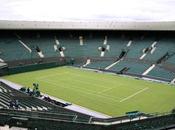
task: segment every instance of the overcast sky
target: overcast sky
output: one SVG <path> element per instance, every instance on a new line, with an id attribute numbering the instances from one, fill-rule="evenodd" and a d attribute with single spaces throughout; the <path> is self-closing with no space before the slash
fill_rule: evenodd
<path id="1" fill-rule="evenodd" d="M 0 20 L 22 20 L 51 21 L 74 20 L 102 20 L 125 21 L 175 21 L 175 0 L 0 0 Z"/>

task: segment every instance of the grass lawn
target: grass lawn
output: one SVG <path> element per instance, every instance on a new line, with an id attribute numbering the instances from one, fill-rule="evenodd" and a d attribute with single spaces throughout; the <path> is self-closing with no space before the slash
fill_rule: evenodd
<path id="1" fill-rule="evenodd" d="M 119 76 L 108 74 L 94 72 L 75 68 L 69 67 L 59 67 L 50 69 L 35 71 L 18 74 L 3 77 L 3 78 L 28 87 L 32 87 L 32 84 L 35 82 L 39 83 L 41 92 L 46 93 L 53 96 L 91 109 L 111 116 L 117 116 L 124 115 L 125 112 L 137 110 L 147 113 L 160 112 L 164 112 L 169 111 L 175 107 L 175 86 L 168 85 L 159 83 L 155 83 L 142 80 L 137 80 L 132 78 Z"/>

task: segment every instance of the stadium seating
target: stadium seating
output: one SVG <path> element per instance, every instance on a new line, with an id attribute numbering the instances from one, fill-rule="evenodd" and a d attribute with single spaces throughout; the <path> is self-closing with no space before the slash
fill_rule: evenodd
<path id="1" fill-rule="evenodd" d="M 12 37 L 8 38 L 9 37 L 1 37 L 0 40 L 0 53 L 1 51 L 0 57 L 5 61 L 16 60 L 27 59 L 31 57 L 30 55 L 31 54 L 27 52 L 23 46 L 17 41 L 18 40 Z"/>
<path id="2" fill-rule="evenodd" d="M 125 61 L 127 60 L 123 60 L 121 61 L 117 64 L 111 68 L 110 69 L 110 70 L 118 72 L 122 70 L 124 67 L 128 67 L 129 68 L 127 72 L 128 73 L 138 74 L 142 74 L 143 73 L 145 69 L 149 67 L 149 65 L 145 64 L 137 63 L 133 61 L 134 62 Z"/>
<path id="3" fill-rule="evenodd" d="M 111 34 L 109 33 L 104 35 L 100 34 L 96 35 L 95 33 L 83 35 L 83 45 L 80 44 L 79 34 L 68 33 L 68 32 L 57 34 L 52 32 L 49 34 L 45 32 L 41 33 L 32 32 L 28 31 L 30 32 L 5 33 L 0 36 L 0 58 L 6 62 L 26 60 L 39 59 L 55 57 L 65 57 L 74 58 L 76 66 L 83 66 L 85 63 L 85 59 L 81 62 L 76 62 L 77 59 L 82 58 L 86 59 L 87 58 L 91 59 L 90 64 L 84 66 L 88 68 L 99 69 L 104 69 L 108 66 L 115 62 L 115 59 L 119 58 L 123 50 L 128 51 L 123 58 L 123 60 L 113 66 L 108 68 L 109 71 L 119 72 L 125 69 L 124 74 L 131 74 L 142 75 L 144 71 L 150 67 L 153 62 L 158 67 L 156 67 L 148 74 L 145 76 L 158 77 L 164 79 L 172 80 L 175 77 L 173 72 L 169 72 L 169 70 L 166 70 L 166 67 L 163 69 L 159 67 L 162 63 L 162 62 L 157 65 L 157 61 L 167 53 L 174 54 L 175 50 L 175 38 L 166 35 L 160 39 L 155 40 L 155 36 L 150 34 L 141 39 L 140 36 L 134 36 L 134 38 L 130 38 L 130 34 L 121 36 L 121 34 Z M 175 55 L 173 55 L 164 61 L 173 66 L 175 63 Z M 104 40 L 109 49 L 104 51 L 104 56 L 101 57 L 102 50 L 104 45 Z M 151 45 L 156 42 L 154 50 L 151 55 Z M 144 54 L 144 50 L 148 50 L 147 51 L 141 60 L 140 57 Z M 100 58 L 100 60 L 94 60 L 94 58 Z M 105 58 L 111 58 L 110 60 L 106 60 Z"/>
<path id="4" fill-rule="evenodd" d="M 71 40 L 67 39 L 60 38 L 59 41 L 60 44 L 64 47 L 65 47 L 65 51 L 63 52 L 65 52 L 65 56 L 68 57 L 77 57 L 81 55 L 85 55 L 83 53 L 85 52 L 83 50 L 84 46 L 85 45 L 81 46 L 80 45 L 78 37 L 77 39 L 69 39 Z"/>
<path id="5" fill-rule="evenodd" d="M 111 37 L 109 36 L 107 44 L 111 45 L 110 46 L 109 52 L 106 53 L 106 57 L 118 57 L 120 54 L 122 49 L 125 49 L 129 40 L 125 39 L 122 40 L 120 37 Z"/>
<path id="6" fill-rule="evenodd" d="M 39 38 L 31 43 L 30 46 L 36 46 L 36 45 L 40 48 L 42 52 L 45 57 L 50 57 L 57 56 L 59 55 L 55 52 L 54 47 L 54 39 L 49 38 L 45 37 L 47 38 Z M 31 45 L 32 44 L 34 45 Z"/>
<path id="7" fill-rule="evenodd" d="M 175 64 L 175 55 L 171 57 L 166 61 L 172 64 Z"/>
<path id="8" fill-rule="evenodd" d="M 166 39 L 162 39 L 158 41 L 156 47 L 156 48 L 153 54 L 150 54 L 150 53 L 144 58 L 146 59 L 154 61 L 158 60 L 158 59 L 166 53 L 169 52 L 174 52 L 175 50 L 174 49 L 175 45 L 174 42 L 174 38 L 173 40 L 171 39 L 172 40 Z"/>
<path id="9" fill-rule="evenodd" d="M 21 35 L 20 36 L 21 39 L 17 39 L 20 40 L 31 50 L 31 53 L 29 53 L 29 52 L 25 47 L 21 45 L 25 50 L 27 52 L 31 55 L 31 58 L 38 58 L 40 57 L 38 53 L 37 55 L 38 48 L 41 52 L 42 50 L 43 55 L 49 55 L 52 51 L 50 51 L 50 48 L 51 44 L 50 46 L 48 45 L 52 42 L 47 42 L 50 40 L 47 38 L 34 38 L 34 37 L 32 38 Z M 54 53 L 54 49 L 52 49 L 53 50 Z M 46 52 L 47 50 L 47 54 Z M 19 43 L 20 45 L 20 42 Z"/>
<path id="10" fill-rule="evenodd" d="M 135 58 L 139 59 L 143 53 L 143 50 L 151 45 L 153 41 L 150 37 L 150 40 L 149 38 L 147 39 L 141 39 L 143 40 L 137 39 L 133 40 L 133 42 L 129 48 L 130 50 L 128 53 L 127 57 L 130 58 Z"/>
<path id="11" fill-rule="evenodd" d="M 89 65 L 85 66 L 89 68 L 100 69 L 105 69 L 105 67 L 106 67 L 114 62 L 115 61 L 106 60 L 108 61 L 92 61 Z"/>
<path id="12" fill-rule="evenodd" d="M 171 82 L 175 77 L 175 59 L 175 55 L 167 59 L 163 62 L 167 63 L 162 66 L 162 62 L 159 63 L 157 61 L 168 52 L 168 53 L 173 54 L 175 51 L 175 39 L 166 36 L 156 41 L 154 36 L 147 36 L 142 39 L 138 36 L 134 38 L 121 37 L 120 35 L 110 35 L 110 33 L 107 35 L 88 36 L 88 35 L 83 36 L 83 43 L 81 46 L 79 38 L 81 35 L 66 33 L 60 35 L 51 32 L 50 34 L 46 33 L 38 33 L 30 31 L 26 33 L 18 32 L 20 33 L 7 33 L 0 35 L 0 62 L 7 62 L 7 64 L 14 61 L 17 62 L 23 60 L 28 60 L 52 58 L 59 57 L 72 58 L 75 62 L 75 66 L 83 67 L 85 63 L 85 59 L 89 59 L 92 61 L 84 67 L 103 70 L 121 74 L 129 74 L 142 76 L 143 72 L 149 68 L 153 63 L 155 66 L 146 76 L 153 78 L 157 78 L 163 80 Z M 66 109 L 62 104 L 58 102 L 57 104 L 31 96 L 27 94 L 17 90 L 13 89 L 6 85 L 0 82 L 0 111 L 6 111 L 7 109 L 14 110 L 9 113 L 13 114 L 25 114 L 29 116 L 32 111 L 34 116 L 39 115 L 44 118 L 51 117 L 52 119 L 52 114 L 54 114 L 54 119 L 63 120 L 83 122 L 89 124 L 90 116 Z M 133 126 L 128 125 L 119 127 L 114 126 L 108 126 L 113 130 L 117 129 L 122 130 L 132 129 L 136 130 L 149 128 L 153 129 L 157 127 L 158 125 L 163 126 L 165 122 L 174 122 L 169 118 L 164 118 L 154 121 L 147 121 L 143 122 L 139 126 L 137 122 L 131 125 Z M 154 42 L 157 42 L 155 46 L 156 47 L 153 53 L 151 54 L 149 48 Z M 127 50 L 127 54 L 123 57 L 119 58 L 123 50 Z M 11 106 L 11 102 L 15 102 L 18 101 L 19 107 Z M 140 59 L 146 49 L 148 49 L 148 51 L 143 59 Z M 174 71 L 173 72 L 165 67 L 169 64 Z M 104 41 L 106 37 L 106 45 L 108 45 L 108 51 L 104 46 Z M 106 69 L 110 65 L 120 59 L 118 63 Z M 104 48 L 105 52 L 104 56 L 101 56 L 101 53 Z M 35 66 L 36 62 L 30 62 Z M 79 126 L 72 126 L 71 128 L 76 128 Z M 91 126 L 87 126 L 87 128 L 92 129 Z M 22 69 L 22 65 L 17 67 Z M 69 126 L 61 126 L 67 128 L 71 126 Z M 98 126 L 99 130 L 102 127 Z M 129 46 L 128 43 L 132 43 Z M 76 62 L 77 59 L 80 62 Z M 0 119 L 0 121 L 4 119 Z"/>
<path id="13" fill-rule="evenodd" d="M 0 89 L 0 93 L 1 107 L 4 108 L 10 108 L 10 101 L 15 100 L 15 99 L 19 100 L 19 109 L 25 110 L 23 109 L 30 110 L 49 110 L 50 108 L 44 103 L 41 102 L 41 103 L 36 100 L 35 98 L 27 97 L 25 95 L 21 93 L 16 94 L 17 97 L 16 98 L 14 94 L 17 92 L 12 92 L 12 90 L 7 88 L 8 87 L 4 87 L 1 83 Z M 22 96 L 23 95 L 23 97 L 21 98 L 18 96 Z M 14 96 L 11 96 L 12 95 Z"/>
<path id="14" fill-rule="evenodd" d="M 48 102 L 39 99 L 32 96 L 28 96 L 28 95 L 22 92 L 16 90 L 9 87 L 5 84 L 1 82 L 0 83 L 0 109 L 15 109 L 19 110 L 34 111 L 42 111 L 54 113 L 65 114 L 75 115 L 77 116 L 76 120 L 78 121 L 87 122 L 89 121 L 89 116 L 87 115 L 82 114 L 77 112 L 66 109 L 61 106 L 57 106 Z M 15 101 L 13 100 L 18 100 L 19 104 L 19 107 L 17 108 L 13 107 L 10 107 L 10 101 Z"/>
<path id="15" fill-rule="evenodd" d="M 151 71 L 149 71 L 151 72 L 147 74 L 154 77 L 163 78 L 161 79 L 165 79 L 169 80 L 167 79 L 172 80 L 175 78 L 175 74 L 172 72 L 170 72 L 162 68 L 157 66 L 158 67 L 156 67 Z"/>

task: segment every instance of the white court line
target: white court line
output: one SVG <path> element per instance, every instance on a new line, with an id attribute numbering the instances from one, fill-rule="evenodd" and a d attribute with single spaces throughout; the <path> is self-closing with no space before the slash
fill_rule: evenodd
<path id="1" fill-rule="evenodd" d="M 73 103 L 71 106 L 67 106 L 66 109 L 68 109 L 72 110 L 74 109 L 69 108 L 72 106 L 76 106 L 77 108 L 76 110 L 75 108 L 74 111 L 78 111 L 78 112 L 82 113 L 85 112 L 83 113 L 87 114 L 91 116 L 98 117 L 102 118 L 100 117 L 106 117 L 104 116 L 109 117 L 111 116 L 109 116 L 104 114 L 97 111 L 97 112 L 94 110 L 92 110 L 88 108 L 82 107 L 83 106 L 77 105 Z M 8 82 L 12 84 L 9 86 L 17 89 L 22 87 L 22 86 L 11 82 L 0 78 L 0 81 L 4 81 L 2 82 L 7 83 Z M 90 100 L 94 100 L 95 99 L 91 96 L 83 94 L 85 95 L 82 95 L 88 98 L 90 98 Z M 58 101 L 61 99 L 59 98 L 55 98 L 54 99 Z M 80 109 L 79 111 L 78 106 L 80 106 L 81 109 L 81 111 Z M 0 101 L 0 107 L 1 109 L 1 104 L 2 104 Z M 84 108 L 85 110 L 86 111 L 82 111 Z M 105 104 L 107 105 L 111 104 L 110 102 L 109 104 Z M 45 94 L 43 95 L 47 95 L 47 96 L 49 95 Z M 68 102 L 66 101 L 64 100 L 64 102 Z M 114 105 L 113 108 L 114 109 L 115 109 Z M 53 98 L 52 96 L 51 97 Z"/>
<path id="2" fill-rule="evenodd" d="M 146 90 L 150 88 L 147 88 L 149 87 L 145 88 L 129 96 L 125 98 L 124 98 L 118 102 L 122 102 L 131 98 L 142 92 L 146 91 Z"/>
<path id="3" fill-rule="evenodd" d="M 107 87 L 96 85 L 97 84 L 93 84 L 89 82 L 85 82 L 80 80 L 72 79 L 74 78 L 70 78 L 68 77 L 70 76 L 66 77 L 67 81 L 68 79 L 73 81 L 76 82 L 77 82 L 90 85 L 96 87 L 106 88 Z M 61 75 L 60 76 L 63 74 L 72 74 L 68 72 L 64 72 L 59 74 L 55 74 L 44 76 L 43 76 L 35 79 L 38 80 L 44 80 L 48 78 L 49 77 L 53 77 Z M 64 79 L 63 82 L 65 82 Z M 76 75 L 75 73 L 74 75 Z M 72 83 L 74 82 L 70 82 Z M 59 80 L 60 80 L 60 79 L 59 78 Z"/>
<path id="4" fill-rule="evenodd" d="M 106 92 L 114 88 L 113 86 L 112 88 L 108 88 L 103 90 L 97 93 L 100 94 Z"/>
<path id="5" fill-rule="evenodd" d="M 90 91 L 86 89 L 83 90 L 82 88 L 78 88 L 75 86 L 68 87 L 64 86 L 61 85 L 61 86 L 56 83 L 52 81 L 52 82 L 48 80 L 40 80 L 40 81 L 48 83 L 55 86 L 60 87 L 71 90 L 80 92 L 86 94 L 90 95 L 94 95 L 105 99 L 108 99 L 108 102 L 115 103 L 113 102 L 118 102 L 120 101 L 114 98 L 108 97 L 103 95 L 99 95 L 95 93 L 93 93 Z"/>
<path id="6" fill-rule="evenodd" d="M 68 78 L 74 81 L 79 82 L 85 84 L 89 84 L 89 85 L 103 88 L 107 88 L 105 86 L 99 85 L 101 86 L 94 84 L 90 83 L 92 82 L 87 82 L 79 80 L 74 79 L 72 78 Z M 73 77 L 77 76 L 80 77 L 78 76 L 83 77 L 82 75 L 72 74 L 75 76 Z M 70 72 L 70 74 L 71 74 L 71 73 Z M 100 81 L 101 81 L 101 80 L 100 79 Z"/>
<path id="7" fill-rule="evenodd" d="M 99 79 L 95 79 L 97 81 L 105 83 L 111 83 L 116 85 L 116 81 L 109 81 L 104 78 L 97 78 Z M 88 78 L 87 76 L 85 77 L 85 75 L 77 74 L 78 73 L 73 73 L 74 76 L 80 77 L 84 77 L 89 79 L 94 81 L 94 80 L 94 78 L 89 76 Z M 99 72 L 98 74 L 100 74 Z M 92 70 L 92 72 L 93 72 L 93 71 Z"/>
<path id="8" fill-rule="evenodd" d="M 47 78 L 49 77 L 58 76 L 56 75 L 66 74 L 70 72 L 64 72 L 60 74 L 53 74 L 45 76 L 39 77 L 41 78 L 36 78 L 36 80 L 41 80 L 39 81 L 47 80 L 48 82 Z M 98 92 L 95 94 L 100 94 L 100 96 L 104 96 L 104 97 L 112 99 L 113 99 L 119 100 L 118 101 L 122 98 L 118 98 L 116 99 L 116 96 L 115 98 L 111 96 L 105 94 L 105 95 L 102 93 L 98 93 Z M 91 84 L 88 82 L 81 81 L 79 80 L 75 80 L 75 79 L 72 81 L 84 83 L 85 84 L 89 84 L 89 85 L 99 87 L 98 85 L 94 84 Z M 84 88 L 83 89 L 84 91 L 88 91 L 92 93 L 94 93 L 94 91 Z M 65 80 L 58 79 L 61 80 L 59 81 L 65 82 Z M 69 79 L 70 81 L 71 78 L 66 79 L 68 80 Z M 73 82 L 71 83 L 75 85 L 77 85 L 73 83 Z M 101 86 L 100 87 L 104 88 L 105 87 Z"/>

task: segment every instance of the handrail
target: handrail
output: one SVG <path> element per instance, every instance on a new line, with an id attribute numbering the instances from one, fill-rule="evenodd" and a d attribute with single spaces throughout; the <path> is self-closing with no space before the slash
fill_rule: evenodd
<path id="1" fill-rule="evenodd" d="M 0 109 L 0 115 L 4 115 L 12 117 L 32 118 L 45 119 L 50 120 L 61 121 L 74 122 L 81 123 L 96 124 L 107 125 L 116 124 L 120 124 L 128 122 L 137 121 L 146 119 L 150 119 L 165 116 L 169 116 L 174 115 L 175 117 L 175 113 L 170 112 L 158 113 L 143 114 L 142 116 L 138 116 L 137 118 L 130 118 L 126 116 L 118 117 L 116 117 L 105 119 L 90 117 L 88 121 L 81 121 L 80 118 L 77 122 L 76 120 L 78 117 L 77 115 L 65 114 L 60 113 L 46 112 L 28 111 L 17 110 L 7 109 Z M 145 118 L 142 117 L 146 116 L 145 117 Z"/>

